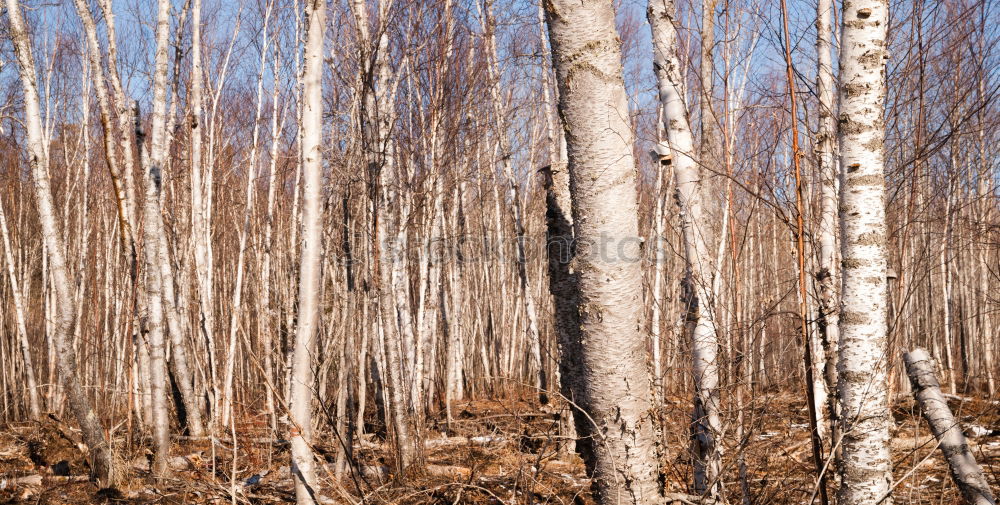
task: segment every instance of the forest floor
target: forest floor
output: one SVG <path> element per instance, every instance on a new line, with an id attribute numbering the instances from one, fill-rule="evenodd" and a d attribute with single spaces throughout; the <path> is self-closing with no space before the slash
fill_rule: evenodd
<path id="1" fill-rule="evenodd" d="M 327 462 L 318 472 L 329 503 L 360 504 L 592 504 L 580 458 L 567 454 L 558 434 L 558 414 L 523 400 L 473 401 L 454 404 L 451 434 L 443 436 L 444 416 L 430 420 L 423 469 L 398 476 L 390 472 L 392 450 L 373 435 L 354 448 L 360 467 L 332 486 L 334 445 L 330 441 L 317 443 L 316 450 Z M 140 504 L 227 503 L 258 504 L 294 502 L 287 444 L 267 438 L 266 430 L 251 423 L 237 430 L 237 460 L 233 461 L 231 440 L 178 440 L 173 447 L 172 478 L 154 482 L 148 470 L 148 447 L 117 450 L 120 466 L 128 469 L 118 488 L 100 490 L 86 479 L 87 465 L 77 443 L 79 432 L 54 418 L 40 422 L 27 422 L 0 426 L 0 504 L 48 504 L 133 503 Z M 744 409 L 743 463 L 750 504 L 781 504 L 806 503 L 813 491 L 813 467 L 804 404 L 783 393 L 755 397 L 753 409 Z M 905 399 L 894 405 L 893 454 L 896 482 L 896 504 L 960 504 L 946 466 L 913 402 Z M 958 398 L 950 405 L 964 424 L 971 446 L 995 490 L 1000 482 L 1000 405 L 989 401 Z M 668 492 L 687 493 L 691 471 L 687 448 L 688 399 L 667 398 L 663 416 L 668 451 L 663 462 Z M 726 448 L 726 489 L 731 503 L 741 503 L 739 448 L 735 442 Z M 737 440 L 734 428 L 728 429 L 724 440 Z"/>

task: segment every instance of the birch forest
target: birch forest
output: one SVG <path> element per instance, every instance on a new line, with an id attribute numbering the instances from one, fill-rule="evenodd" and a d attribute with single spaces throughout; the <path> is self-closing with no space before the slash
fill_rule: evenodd
<path id="1" fill-rule="evenodd" d="M 983 0 L 2 0 L 0 33 L 0 504 L 687 505 L 946 505 L 995 505 L 1000 478 L 1000 30 L 1000 3 Z"/>

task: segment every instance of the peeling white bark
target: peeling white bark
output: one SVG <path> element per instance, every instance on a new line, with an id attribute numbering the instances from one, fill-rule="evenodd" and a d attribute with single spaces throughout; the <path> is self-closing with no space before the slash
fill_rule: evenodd
<path id="1" fill-rule="evenodd" d="M 889 427 L 892 421 L 887 402 L 888 371 L 887 306 L 887 268 L 883 139 L 884 135 L 883 107 L 886 94 L 885 63 L 888 57 L 886 39 L 889 14 L 887 0 L 845 0 L 842 11 L 843 17 L 840 74 L 841 79 L 839 124 L 841 145 L 841 197 L 840 214 L 843 266 L 838 370 L 843 439 L 843 460 L 838 501 L 841 505 L 891 505 L 889 494 L 892 479 L 889 449 Z"/>
<path id="2" fill-rule="evenodd" d="M 289 410 L 292 469 L 295 477 L 296 500 L 299 505 L 312 505 L 319 493 L 312 447 L 312 404 L 315 382 L 312 361 L 319 319 L 322 266 L 323 193 L 322 182 L 322 69 L 324 41 L 326 29 L 326 0 L 311 0 L 306 4 L 308 24 L 304 58 L 305 66 L 303 77 L 303 105 L 300 124 L 303 162 L 303 194 L 302 239 L 298 289 L 298 311 L 290 385 Z"/>
<path id="3" fill-rule="evenodd" d="M 564 120 L 569 159 L 569 174 L 576 239 L 576 254 L 569 266 L 578 283 L 579 338 L 561 359 L 568 360 L 575 373 L 562 375 L 586 415 L 586 422 L 578 422 L 582 437 L 594 437 L 588 447 L 581 445 L 597 502 L 604 504 L 652 504 L 664 501 L 659 479 L 657 440 L 646 355 L 646 341 L 642 333 L 641 278 L 633 140 L 622 73 L 620 40 L 615 25 L 615 10 L 607 0 L 553 0 L 545 5 L 559 92 L 559 109 Z"/>
<path id="4" fill-rule="evenodd" d="M 159 0 L 157 13 L 155 67 L 153 77 L 153 102 L 151 122 L 151 134 L 149 154 L 143 157 L 145 192 L 143 208 L 145 273 L 148 317 L 148 328 L 151 408 L 154 445 L 156 449 L 153 465 L 153 474 L 163 478 L 169 471 L 167 461 L 170 445 L 168 407 L 168 388 L 165 361 L 164 332 L 166 328 L 161 271 L 161 267 L 168 259 L 161 256 L 161 238 L 164 233 L 160 205 L 160 194 L 162 174 L 167 162 L 167 150 L 166 113 L 168 60 L 167 55 L 170 20 L 170 0 Z"/>
<path id="5" fill-rule="evenodd" d="M 24 124 L 27 136 L 27 151 L 46 257 L 56 299 L 56 317 L 51 320 L 53 324 L 48 334 L 58 360 L 57 367 L 70 407 L 80 426 L 84 441 L 89 446 L 92 472 L 101 488 L 115 484 L 113 459 L 103 428 L 80 382 L 76 352 L 70 340 L 74 323 L 74 294 L 67 270 L 63 234 L 57 225 L 48 170 L 48 160 L 42 128 L 35 64 L 28 32 L 18 0 L 6 0 L 9 31 L 15 49 L 25 109 Z"/>

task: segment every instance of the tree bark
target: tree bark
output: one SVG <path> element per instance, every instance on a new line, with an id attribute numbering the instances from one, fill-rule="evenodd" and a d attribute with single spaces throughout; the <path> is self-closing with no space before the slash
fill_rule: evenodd
<path id="1" fill-rule="evenodd" d="M 300 505 L 310 505 L 315 502 L 319 492 L 315 475 L 315 463 L 312 451 L 312 403 L 315 379 L 312 362 L 319 319 L 322 266 L 323 207 L 322 164 L 322 70 L 324 40 L 326 29 L 326 1 L 312 0 L 307 3 L 308 28 L 304 56 L 302 130 L 303 184 L 302 244 L 298 288 L 298 311 L 290 389 L 289 409 L 292 469 L 295 476 L 296 501 Z"/>
<path id="2" fill-rule="evenodd" d="M 841 192 L 840 218 L 842 234 L 843 279 L 840 317 L 839 384 L 843 439 L 843 458 L 838 503 L 842 505 L 891 505 L 891 461 L 889 451 L 889 427 L 892 420 L 888 407 L 887 269 L 884 158 L 883 148 L 884 132 L 883 107 L 886 94 L 885 63 L 888 57 L 886 36 L 889 20 L 888 3 L 883 0 L 844 1 L 840 64 L 841 88 L 840 92 Z"/>
<path id="3" fill-rule="evenodd" d="M 409 406 L 404 369 L 405 357 L 404 352 L 414 343 L 413 320 L 410 314 L 409 284 L 405 277 L 407 242 L 406 224 L 407 204 L 399 190 L 402 178 L 395 157 L 395 142 L 391 137 L 395 120 L 395 90 L 398 80 L 394 80 L 389 62 L 389 38 L 386 30 L 391 2 L 379 1 L 378 6 L 377 43 L 365 46 L 362 54 L 374 54 L 370 75 L 373 82 L 366 84 L 373 89 L 360 90 L 364 95 L 362 115 L 366 138 L 367 159 L 375 184 L 375 229 L 373 246 L 375 275 L 377 280 L 386 365 L 387 423 L 391 423 L 397 451 L 397 471 L 401 472 L 419 461 L 419 431 L 414 429 L 415 419 Z M 363 1 L 356 0 L 353 7 L 362 44 L 370 44 L 367 9 Z"/>
<path id="4" fill-rule="evenodd" d="M 651 27 L 654 47 L 654 69 L 657 76 L 659 96 L 663 109 L 663 119 L 672 153 L 686 265 L 685 278 L 688 329 L 691 333 L 695 390 L 695 408 L 693 418 L 695 491 L 714 497 L 721 493 L 722 448 L 717 439 L 722 432 L 719 411 L 719 347 L 716 324 L 711 306 L 714 299 L 713 262 L 708 240 L 713 235 L 707 212 L 703 206 L 706 187 L 694 151 L 694 144 L 685 104 L 677 35 L 674 23 L 677 9 L 673 0 L 650 0 L 647 16 Z"/>
<path id="5" fill-rule="evenodd" d="M 63 235 L 56 222 L 53 199 L 48 172 L 47 152 L 43 135 L 34 59 L 29 36 L 18 0 L 6 0 L 10 34 L 15 50 L 25 106 L 24 124 L 27 136 L 28 159 L 33 182 L 38 214 L 57 301 L 56 316 L 49 334 L 58 360 L 57 366 L 71 410 L 79 423 L 84 441 L 89 447 L 92 473 L 100 487 L 111 487 L 116 481 L 112 455 L 101 422 L 94 411 L 80 381 L 76 352 L 69 339 L 74 325 L 73 293 L 67 270 Z"/>
<path id="6" fill-rule="evenodd" d="M 166 328 L 164 311 L 162 265 L 170 259 L 161 256 L 161 239 L 164 232 L 160 206 L 160 195 L 163 171 L 167 162 L 166 102 L 167 98 L 168 42 L 170 22 L 170 0 L 159 0 L 157 13 L 155 66 L 153 78 L 153 105 L 152 110 L 150 148 L 143 160 L 145 166 L 144 239 L 145 274 L 148 309 L 148 333 L 150 361 L 150 385 L 153 437 L 156 452 L 152 468 L 155 476 L 164 477 L 169 473 L 168 460 L 170 443 L 167 395 L 168 391 L 165 358 L 164 332 Z"/>
<path id="7" fill-rule="evenodd" d="M 612 3 L 601 0 L 555 0 L 546 4 L 546 14 L 560 94 L 559 105 L 567 138 L 570 183 L 577 249 L 570 266 L 578 277 L 579 334 L 575 356 L 563 355 L 578 372 L 565 375 L 576 403 L 582 408 L 580 436 L 594 437 L 588 451 L 582 451 L 596 498 L 601 504 L 650 504 L 664 501 L 658 473 L 658 440 L 654 428 L 654 415 L 646 356 L 646 340 L 641 333 L 641 277 L 633 140 L 622 74 L 620 45 Z"/>
<path id="8" fill-rule="evenodd" d="M 815 141 L 820 189 L 821 208 L 818 235 L 819 249 L 817 269 L 814 275 L 819 294 L 817 324 L 824 355 L 820 371 L 825 383 L 830 431 L 831 447 L 838 446 L 839 434 L 836 377 L 837 344 L 839 337 L 839 324 L 837 283 L 839 274 L 837 258 L 837 238 L 838 172 L 835 160 L 836 128 L 834 120 L 835 109 L 832 58 L 831 18 L 833 7 L 832 0 L 819 0 L 817 7 L 817 87 L 819 131 Z M 839 448 L 837 450 L 835 460 L 839 460 Z"/>
<path id="9" fill-rule="evenodd" d="M 201 51 L 201 0 L 193 0 L 192 13 L 192 41 L 191 58 L 192 62 L 190 100 L 191 116 L 189 124 L 190 131 L 191 195 L 191 229 L 199 307 L 199 327 L 206 341 L 211 394 L 210 426 L 214 426 L 220 410 L 217 404 L 220 396 L 218 389 L 213 292 L 210 221 L 211 217 L 210 199 L 209 194 L 211 172 L 206 173 L 204 177 L 202 168 L 203 96 L 202 88 L 203 73 Z"/>
<path id="10" fill-rule="evenodd" d="M 29 402 L 29 406 L 31 417 L 38 420 L 41 416 L 41 406 L 40 402 L 28 335 L 24 302 L 15 271 L 13 252 L 5 214 L 1 201 L 0 204 L 0 231 L 2 237 L 8 277 L 10 284 L 15 311 L 18 339 L 22 354 L 27 384 L 26 384 Z"/>
<path id="11" fill-rule="evenodd" d="M 982 471 L 968 445 L 960 425 L 951 412 L 934 371 L 934 363 L 925 349 L 917 348 L 903 355 L 915 399 L 920 404 L 923 415 L 940 446 L 942 452 L 949 465 L 952 478 L 960 490 L 966 502 L 973 505 L 996 505 L 996 500 Z"/>

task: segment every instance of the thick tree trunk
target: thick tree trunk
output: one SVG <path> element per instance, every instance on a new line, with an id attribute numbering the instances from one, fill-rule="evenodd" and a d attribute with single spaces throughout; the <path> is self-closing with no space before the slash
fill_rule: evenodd
<path id="1" fill-rule="evenodd" d="M 838 384 L 840 395 L 843 441 L 843 452 L 838 503 L 842 505 L 891 505 L 891 461 L 889 451 L 889 429 L 892 419 L 888 408 L 887 269 L 884 160 L 883 147 L 884 132 L 883 107 L 886 94 L 885 63 L 888 57 L 886 33 L 889 22 L 888 2 L 882 0 L 856 0 L 844 3 L 840 65 L 841 87 L 840 95 L 841 187 L 840 219 L 842 234 L 843 279 L 840 317 L 839 374 Z"/>
<path id="2" fill-rule="evenodd" d="M 714 316 L 711 306 L 714 299 L 713 262 L 708 240 L 713 235 L 709 218 L 703 204 L 706 191 L 701 170 L 695 157 L 693 138 L 684 102 L 683 79 L 680 68 L 677 32 L 674 23 L 676 8 L 673 0 L 650 0 L 647 16 L 652 30 L 654 49 L 654 67 L 657 77 L 664 124 L 672 153 L 686 264 L 687 325 L 692 339 L 693 368 L 696 393 L 693 421 L 695 480 L 695 492 L 715 497 L 721 492 L 722 447 L 717 440 L 722 431 L 719 413 L 719 346 Z"/>
<path id="3" fill-rule="evenodd" d="M 299 505 L 312 505 L 319 494 L 315 475 L 315 463 L 312 451 L 312 404 L 315 379 L 312 361 L 319 320 L 322 268 L 323 204 L 322 170 L 322 71 L 323 51 L 326 26 L 326 1 L 312 0 L 307 3 L 308 28 L 304 57 L 305 61 L 302 117 L 300 127 L 302 131 L 303 187 L 302 243 L 298 287 L 298 310 L 290 388 L 289 409 L 292 469 L 295 477 L 296 500 Z"/>
<path id="4" fill-rule="evenodd" d="M 934 364 L 929 355 L 924 349 L 917 348 L 905 354 L 904 359 L 914 396 L 921 407 L 922 413 L 939 444 L 942 452 L 949 465 L 952 478 L 960 490 L 966 502 L 973 505 L 996 505 L 996 500 L 982 471 L 968 445 L 960 425 L 951 412 L 934 371 Z"/>
<path id="5" fill-rule="evenodd" d="M 89 447 L 92 471 L 100 487 L 108 487 L 115 484 L 113 458 L 101 422 L 94 411 L 80 381 L 76 352 L 70 341 L 74 320 L 72 285 L 67 272 L 63 234 L 57 225 L 48 171 L 47 151 L 43 135 L 34 60 L 29 36 L 18 0 L 6 0 L 10 36 L 13 42 L 23 91 L 25 108 L 24 124 L 27 135 L 28 157 L 45 248 L 57 300 L 56 315 L 49 333 L 58 361 L 57 367 L 71 409 L 79 424 L 84 441 Z"/>
<path id="6" fill-rule="evenodd" d="M 577 249 L 572 261 L 578 284 L 579 333 L 577 355 L 562 354 L 578 371 L 561 377 L 568 382 L 574 400 L 586 414 L 580 435 L 593 437 L 589 451 L 582 451 L 598 502 L 605 504 L 650 504 L 664 501 L 658 471 L 658 449 L 646 356 L 646 340 L 641 333 L 641 277 L 633 140 L 622 77 L 621 52 L 612 3 L 601 0 L 555 0 L 545 5 L 560 95 L 559 106 L 567 138 L 570 182 Z"/>

